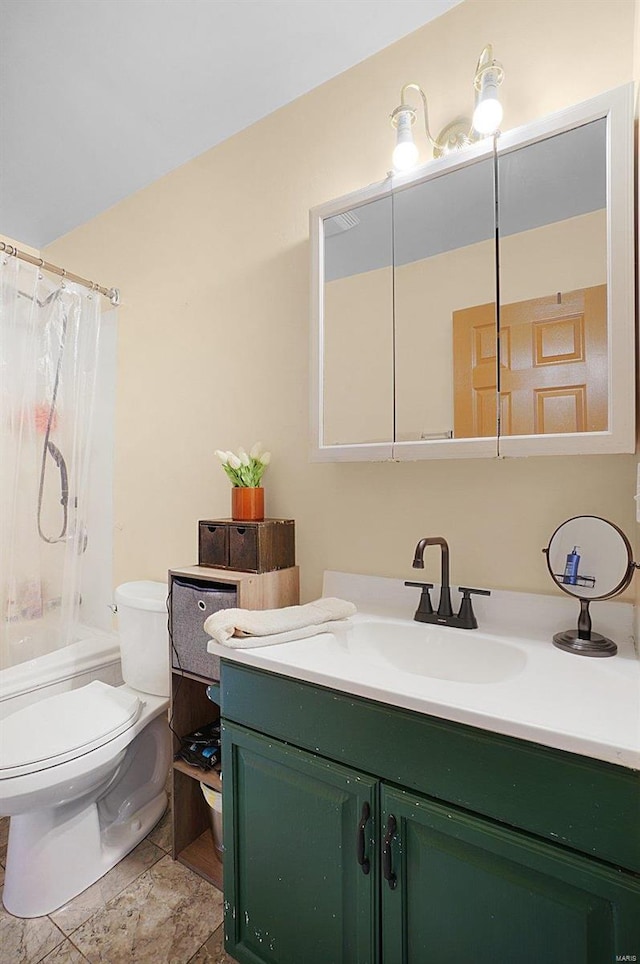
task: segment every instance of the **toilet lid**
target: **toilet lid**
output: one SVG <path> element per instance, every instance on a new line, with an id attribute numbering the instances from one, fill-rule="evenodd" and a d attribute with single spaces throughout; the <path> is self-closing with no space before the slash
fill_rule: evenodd
<path id="1" fill-rule="evenodd" d="M 140 699 L 129 691 L 94 680 L 83 687 L 47 698 L 14 713 L 0 722 L 2 752 L 0 756 L 0 779 L 26 772 L 32 772 L 48 768 L 79 756 L 107 743 L 131 727 L 139 717 L 142 707 Z"/>

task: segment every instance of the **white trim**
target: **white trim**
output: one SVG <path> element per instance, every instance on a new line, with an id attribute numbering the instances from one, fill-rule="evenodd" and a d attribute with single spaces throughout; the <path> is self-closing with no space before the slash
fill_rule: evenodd
<path id="1" fill-rule="evenodd" d="M 458 459 L 481 458 L 494 458 L 498 455 L 497 447 L 498 439 L 494 436 L 480 438 L 424 440 L 397 442 L 393 444 L 393 459 L 397 461 L 414 461 L 424 459 Z"/>
<path id="2" fill-rule="evenodd" d="M 355 443 L 353 444 L 343 444 L 320 446 L 313 448 L 310 457 L 310 461 L 317 462 L 344 462 L 367 461 L 389 461 L 393 459 L 393 447 L 391 443 Z"/>

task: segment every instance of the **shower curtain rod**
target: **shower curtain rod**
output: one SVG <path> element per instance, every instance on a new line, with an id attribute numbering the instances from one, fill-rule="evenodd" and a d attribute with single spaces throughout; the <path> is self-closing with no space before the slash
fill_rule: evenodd
<path id="1" fill-rule="evenodd" d="M 120 293 L 118 288 L 112 288 L 108 289 L 88 280 L 67 271 L 40 258 L 35 257 L 5 242 L 0 241 L 0 251 L 4 251 L 9 255 L 37 266 L 46 271 L 57 275 L 98 292 L 108 298 L 113 306 L 118 306 L 120 302 Z"/>

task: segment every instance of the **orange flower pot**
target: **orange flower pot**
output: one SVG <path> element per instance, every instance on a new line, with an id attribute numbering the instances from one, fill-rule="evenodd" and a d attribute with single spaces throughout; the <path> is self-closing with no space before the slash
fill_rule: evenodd
<path id="1" fill-rule="evenodd" d="M 235 521 L 264 521 L 264 489 L 261 487 L 246 487 L 234 486 L 231 491 L 232 495 L 232 519 Z"/>

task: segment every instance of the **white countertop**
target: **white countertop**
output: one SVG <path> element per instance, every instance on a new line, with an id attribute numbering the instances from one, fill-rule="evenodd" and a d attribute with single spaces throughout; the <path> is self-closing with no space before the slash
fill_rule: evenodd
<path id="1" fill-rule="evenodd" d="M 478 668 L 486 654 L 486 672 L 472 682 L 453 681 L 405 669 L 397 660 L 368 659 L 361 640 L 366 639 L 367 624 L 385 625 L 378 633 L 408 630 L 413 646 L 424 631 L 425 645 L 441 649 L 446 658 L 448 632 L 452 651 L 464 631 L 415 623 L 412 618 L 419 599 L 419 590 L 406 588 L 401 580 L 329 572 L 325 574 L 324 595 L 353 600 L 359 612 L 336 634 L 326 633 L 284 644 L 236 650 L 211 642 L 209 648 L 215 655 L 242 664 L 406 709 L 640 770 L 640 664 L 632 640 L 633 608 L 630 603 L 603 602 L 592 605 L 593 629 L 613 638 L 618 645 L 618 655 L 608 658 L 590 658 L 561 651 L 551 644 L 553 633 L 576 626 L 579 604 L 570 598 L 494 591 L 491 598 L 473 597 L 480 629 L 465 632 L 461 653 L 473 653 L 472 663 Z M 490 661 L 506 649 L 510 658 L 510 674 L 493 673 Z M 359 649 L 348 646 L 357 637 Z M 452 592 L 455 610 L 458 593 Z M 475 646 L 483 657 L 476 659 Z M 437 603 L 438 589 L 431 595 Z"/>

